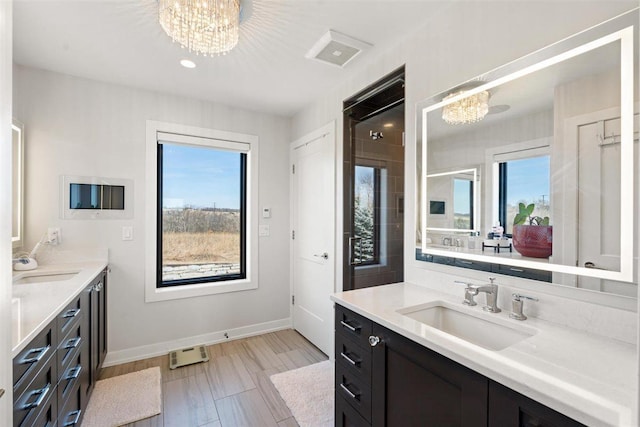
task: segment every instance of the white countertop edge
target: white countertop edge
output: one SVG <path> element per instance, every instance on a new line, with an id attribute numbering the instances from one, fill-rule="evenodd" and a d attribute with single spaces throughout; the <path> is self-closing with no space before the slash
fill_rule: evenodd
<path id="1" fill-rule="evenodd" d="M 550 375 L 497 352 L 485 349 L 433 328 L 429 328 L 431 333 L 419 335 L 387 319 L 365 309 L 343 297 L 341 292 L 331 296 L 331 300 L 411 340 L 443 355 L 493 380 L 576 420 L 587 425 L 631 426 L 633 416 L 631 408 L 615 403 L 605 396 L 599 395 Z M 433 298 L 450 301 L 452 296 L 424 287 L 425 291 L 431 294 Z M 394 312 L 397 307 L 391 308 Z"/>
<path id="2" fill-rule="evenodd" d="M 43 314 L 41 320 L 28 333 L 23 335 L 19 342 L 12 347 L 12 358 L 14 358 L 51 322 L 56 318 L 58 314 L 80 294 L 80 292 L 94 280 L 97 275 L 108 266 L 108 261 L 103 260 L 101 261 L 90 261 L 75 263 L 54 264 L 41 266 L 36 270 L 32 270 L 28 272 L 16 272 L 16 276 L 35 271 L 39 272 L 49 272 L 54 273 L 59 271 L 74 270 L 80 270 L 77 277 L 68 280 L 71 282 L 60 291 L 66 293 L 66 296 L 58 302 L 51 304 L 50 310 Z M 33 285 L 11 285 L 20 287 L 19 292 L 25 292 L 33 291 Z M 38 283 L 37 286 L 58 286 L 58 284 L 44 283 Z"/>

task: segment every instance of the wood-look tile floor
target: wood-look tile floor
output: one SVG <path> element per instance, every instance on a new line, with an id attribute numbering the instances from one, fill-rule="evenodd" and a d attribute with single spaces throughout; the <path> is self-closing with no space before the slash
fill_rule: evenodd
<path id="1" fill-rule="evenodd" d="M 170 370 L 167 355 L 105 368 L 101 371 L 100 380 L 156 366 L 162 369 L 162 414 L 126 426 L 128 427 L 294 427 L 298 425 L 268 377 L 275 373 L 282 372 L 327 360 L 326 356 L 297 332 L 290 329 L 208 346 L 210 361 Z"/>

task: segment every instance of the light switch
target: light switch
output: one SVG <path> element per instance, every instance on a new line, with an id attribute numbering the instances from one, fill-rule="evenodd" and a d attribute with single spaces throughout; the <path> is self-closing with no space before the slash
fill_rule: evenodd
<path id="1" fill-rule="evenodd" d="M 262 212 L 262 217 L 265 218 L 270 218 L 271 216 L 271 209 L 268 207 L 263 207 Z"/>
<path id="2" fill-rule="evenodd" d="M 259 236 L 269 236 L 270 234 L 270 226 L 268 225 L 259 225 Z"/>
<path id="3" fill-rule="evenodd" d="M 125 241 L 129 241 L 133 240 L 133 227 L 131 226 L 123 226 L 122 229 L 122 240 Z"/>

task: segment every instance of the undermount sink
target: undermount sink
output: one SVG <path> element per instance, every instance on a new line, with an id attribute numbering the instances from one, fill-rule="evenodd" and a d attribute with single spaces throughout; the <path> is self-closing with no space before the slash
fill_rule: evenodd
<path id="1" fill-rule="evenodd" d="M 14 285 L 39 283 L 65 281 L 74 278 L 78 273 L 78 271 L 61 271 L 59 272 L 34 272 L 22 273 L 14 279 L 13 283 Z"/>
<path id="2" fill-rule="evenodd" d="M 493 316 L 496 314 L 478 313 L 481 317 L 471 313 L 464 309 L 443 301 L 438 301 L 430 303 L 401 309 L 397 312 L 419 322 L 474 344 L 490 350 L 499 351 L 534 335 L 536 331 L 531 328 L 503 324 L 496 322 L 501 320 L 507 323 L 511 321 L 503 319 L 488 320 L 482 317 Z"/>

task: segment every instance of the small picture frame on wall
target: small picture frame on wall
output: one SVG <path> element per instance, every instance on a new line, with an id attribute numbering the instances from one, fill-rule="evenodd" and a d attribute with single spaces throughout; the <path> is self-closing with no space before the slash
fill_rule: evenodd
<path id="1" fill-rule="evenodd" d="M 429 214 L 432 215 L 445 215 L 446 210 L 446 205 L 445 201 L 430 200 L 429 209 Z"/>

